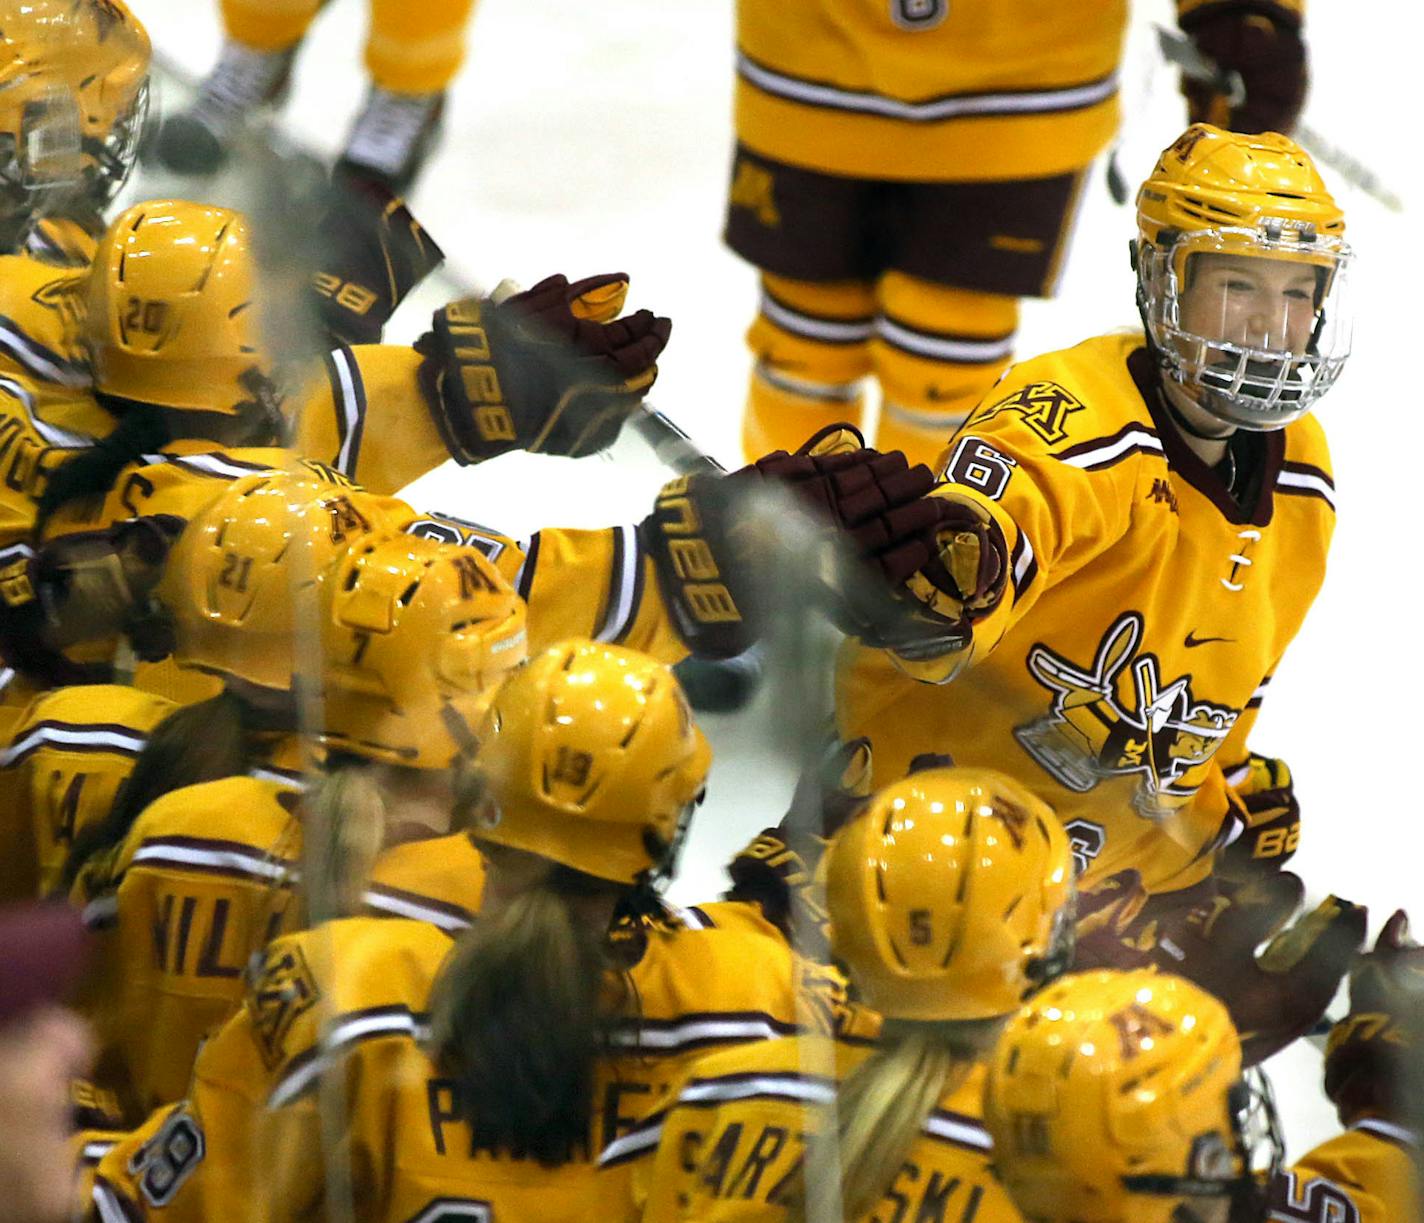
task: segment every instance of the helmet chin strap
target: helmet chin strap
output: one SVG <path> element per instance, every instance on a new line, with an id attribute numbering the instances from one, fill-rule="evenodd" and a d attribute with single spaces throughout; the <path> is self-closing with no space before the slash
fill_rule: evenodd
<path id="1" fill-rule="evenodd" d="M 1223 422 L 1224 432 L 1206 432 L 1190 422 L 1164 386 L 1159 386 L 1159 397 L 1166 406 L 1173 421 L 1182 431 L 1200 440 L 1218 442 L 1228 441 L 1236 432 L 1238 427 Z"/>

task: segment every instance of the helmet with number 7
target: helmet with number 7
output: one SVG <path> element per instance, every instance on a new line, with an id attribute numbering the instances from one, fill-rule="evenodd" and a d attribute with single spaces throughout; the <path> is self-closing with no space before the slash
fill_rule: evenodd
<path id="1" fill-rule="evenodd" d="M 322 645 L 320 723 L 324 745 L 374 759 L 415 768 L 445 768 L 475 747 L 474 731 L 501 680 L 525 660 L 527 653 L 525 602 L 480 551 L 399 532 L 387 532 L 360 537 L 337 561 L 319 596 Z"/>
<path id="2" fill-rule="evenodd" d="M 1204 409 L 1232 425 L 1253 430 L 1278 429 L 1306 413 L 1337 380 L 1351 348 L 1351 321 L 1347 291 L 1351 252 L 1344 240 L 1345 219 L 1308 154 L 1290 139 L 1277 133 L 1239 134 L 1196 123 L 1164 151 L 1137 196 L 1137 237 L 1133 249 L 1139 306 L 1152 348 L 1165 374 Z"/>
<path id="3" fill-rule="evenodd" d="M 598 878 L 634 885 L 670 874 L 693 808 L 700 798 L 711 759 L 710 747 L 694 722 L 684 692 L 668 667 L 635 650 L 584 640 L 566 641 L 535 657 L 501 686 L 477 733 L 479 747 L 463 786 L 472 812 L 471 833 L 476 839 L 529 852 Z"/>
<path id="4" fill-rule="evenodd" d="M 1030 993 L 1065 969 L 1071 956 L 1073 861 L 1067 836 L 1047 805 L 1011 779 L 987 770 L 951 767 L 922 770 L 878 792 L 837 834 L 827 854 L 826 891 L 832 946 L 871 1006 L 887 1018 L 927 1021 L 987 1019 L 1012 1013 Z"/>
<path id="5" fill-rule="evenodd" d="M 1066 976 L 1037 995 L 1011 1019 L 994 1051 L 986 1087 L 984 1116 L 993 1138 L 996 1172 L 1028 1223 L 1225 1223 L 1228 1217 L 1263 1219 L 1258 1187 L 1251 1174 L 1250 1115 L 1256 1102 L 1263 1106 L 1275 1160 L 1280 1159 L 1279 1132 L 1267 1099 L 1255 1100 L 1241 1078 L 1241 1045 L 1224 1005 L 1186 980 L 1148 970 L 1117 972 L 1102 970 Z"/>
<path id="6" fill-rule="evenodd" d="M 133 404 L 270 421 L 280 402 L 262 329 L 260 290 L 250 229 L 243 215 L 227 208 L 173 200 L 138 203 L 121 214 L 106 230 L 87 278 L 85 338 L 96 393 Z"/>
<path id="7" fill-rule="evenodd" d="M 317 597 L 339 555 L 362 536 L 400 523 L 412 513 L 401 501 L 321 482 L 307 475 L 275 471 L 238 480 L 191 518 L 169 554 L 157 595 L 174 622 L 174 657 L 178 664 L 278 692 L 290 692 L 299 653 L 298 634 L 317 640 Z"/>
<path id="8" fill-rule="evenodd" d="M 147 32 L 120 0 L 26 0 L 5 5 L 0 13 L 0 241 L 10 248 L 28 223 L 47 215 L 72 216 L 90 225 L 118 191 L 134 163 L 147 107 L 147 86 L 151 49 Z"/>

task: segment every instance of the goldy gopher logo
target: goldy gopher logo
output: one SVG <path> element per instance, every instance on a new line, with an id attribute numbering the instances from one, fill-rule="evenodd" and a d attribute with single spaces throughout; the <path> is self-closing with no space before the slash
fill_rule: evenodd
<path id="1" fill-rule="evenodd" d="M 1195 791 L 1195 784 L 1181 784 L 1187 775 L 1210 760 L 1238 718 L 1237 710 L 1193 700 L 1189 675 L 1163 683 L 1157 658 L 1152 653 L 1136 654 L 1143 627 L 1142 615 L 1131 611 L 1119 617 L 1102 638 L 1092 663 L 1085 667 L 1039 645 L 1029 652 L 1027 664 L 1033 677 L 1054 695 L 1049 714 L 1015 730 L 1015 737 L 1033 759 L 1066 788 L 1086 793 L 1107 777 L 1137 775 L 1140 780 L 1134 804 L 1139 813 L 1152 819 L 1167 816 Z M 1120 676 L 1130 671 L 1132 699 L 1120 696 Z"/>

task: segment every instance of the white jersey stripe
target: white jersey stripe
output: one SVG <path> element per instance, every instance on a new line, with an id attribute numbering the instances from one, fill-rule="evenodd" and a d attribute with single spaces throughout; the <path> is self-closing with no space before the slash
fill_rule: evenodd
<path id="1" fill-rule="evenodd" d="M 1277 476 L 1277 487 L 1289 489 L 1298 489 L 1317 494 L 1327 502 L 1331 507 L 1335 509 L 1334 490 L 1328 481 L 1315 474 L 1284 469 Z"/>
<path id="2" fill-rule="evenodd" d="M 371 909 L 396 916 L 423 921 L 449 932 L 457 932 L 467 929 L 471 924 L 469 920 L 429 905 L 422 904 L 411 898 L 395 896 L 373 888 L 363 892 L 363 902 Z"/>
<path id="3" fill-rule="evenodd" d="M 942 1116 L 931 1115 L 925 1123 L 924 1130 L 930 1135 L 946 1139 L 961 1145 L 987 1152 L 992 1151 L 993 1147 L 992 1139 L 984 1128 L 966 1121 L 957 1120 Z"/>
<path id="4" fill-rule="evenodd" d="M 130 1223 L 114 1192 L 104 1183 L 96 1182 L 93 1188 L 92 1196 L 101 1223 Z"/>
<path id="5" fill-rule="evenodd" d="M 298 1096 L 317 1080 L 344 1047 L 364 1039 L 389 1035 L 407 1035 L 418 1041 L 429 1037 L 430 1023 L 407 1011 L 356 1017 L 333 1026 L 322 1040 L 322 1053 L 301 1065 L 277 1083 L 268 1098 L 268 1108 L 280 1108 Z"/>
<path id="6" fill-rule="evenodd" d="M 769 1017 L 765 1019 L 703 1019 L 691 1020 L 662 1029 L 640 1028 L 635 1026 L 632 1030 L 616 1031 L 611 1035 L 611 1043 L 619 1047 L 638 1048 L 675 1049 L 704 1040 L 748 1040 L 771 1039 L 788 1034 L 786 1026 L 775 1024 Z"/>
<path id="7" fill-rule="evenodd" d="M 43 726 L 35 729 L 0 753 L 0 768 L 7 767 L 17 759 L 44 744 L 98 748 L 106 747 L 127 754 L 137 753 L 142 750 L 147 741 L 147 736 L 135 733 L 131 734 L 114 730 L 76 729 L 72 730 L 54 726 Z"/>
<path id="8" fill-rule="evenodd" d="M 1120 436 L 1101 446 L 1079 451 L 1069 456 L 1059 455 L 1060 461 L 1070 466 L 1086 468 L 1110 462 L 1135 447 L 1151 450 L 1158 453 L 1163 453 L 1162 443 L 1154 434 L 1144 428 L 1131 428 Z"/>
<path id="9" fill-rule="evenodd" d="M 639 568 L 642 556 L 638 546 L 636 528 L 626 524 L 615 528 L 619 535 L 621 564 L 616 597 L 596 638 L 600 642 L 618 641 L 627 630 L 634 610 L 633 605 Z"/>
<path id="10" fill-rule="evenodd" d="M 830 85 L 797 79 L 755 63 L 744 54 L 737 54 L 737 74 L 767 93 L 812 105 L 916 122 L 931 122 L 972 116 L 1049 112 L 1081 108 L 1103 102 L 1117 93 L 1118 83 L 1115 75 L 1083 85 L 1018 93 L 990 93 L 941 98 L 923 102 L 910 102 L 876 93 L 848 91 Z"/>
<path id="11" fill-rule="evenodd" d="M 598 1162 L 600 1167 L 655 1149 L 659 1144 L 662 1132 L 662 1124 L 643 1129 L 635 1130 L 609 1143 L 600 1154 Z"/>
<path id="12" fill-rule="evenodd" d="M 1025 575 L 1034 563 L 1035 557 L 1031 542 L 1026 533 L 1020 530 L 1019 541 L 1022 546 L 1022 552 L 1014 568 L 1013 580 L 1016 589 L 1022 584 Z"/>
<path id="13" fill-rule="evenodd" d="M 1405 1127 L 1377 1118 L 1367 1118 L 1356 1122 L 1347 1128 L 1394 1140 L 1405 1145 L 1418 1146 L 1422 1143 L 1419 1135 Z"/>
<path id="14" fill-rule="evenodd" d="M 259 879 L 272 881 L 296 879 L 292 863 L 234 849 L 204 849 L 191 846 L 154 841 L 144 843 L 133 856 L 133 863 L 155 862 L 179 867 L 188 865 L 217 868 L 247 874 Z"/>
<path id="15" fill-rule="evenodd" d="M 344 348 L 337 348 L 330 353 L 330 360 L 339 377 L 341 396 L 340 408 L 345 422 L 344 436 L 334 466 L 345 475 L 353 475 L 350 469 L 353 448 L 360 438 L 360 403 L 356 387 L 359 372 L 354 368 L 349 351 Z"/>

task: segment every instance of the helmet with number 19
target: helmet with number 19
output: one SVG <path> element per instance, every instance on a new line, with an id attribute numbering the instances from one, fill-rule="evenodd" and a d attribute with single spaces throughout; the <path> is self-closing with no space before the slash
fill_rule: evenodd
<path id="1" fill-rule="evenodd" d="M 1351 319 L 1347 294 L 1351 250 L 1344 240 L 1345 219 L 1308 154 L 1289 138 L 1275 133 L 1246 135 L 1196 123 L 1165 151 L 1137 196 L 1138 235 L 1133 248 L 1140 308 L 1150 343 L 1165 375 L 1205 411 L 1230 425 L 1251 430 L 1276 430 L 1308 412 L 1338 378 L 1351 348 Z"/>

